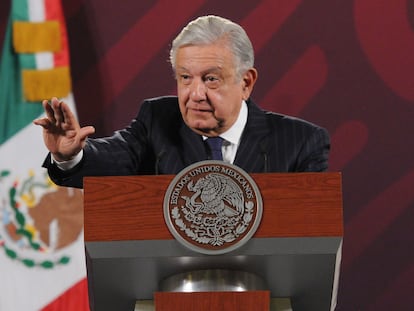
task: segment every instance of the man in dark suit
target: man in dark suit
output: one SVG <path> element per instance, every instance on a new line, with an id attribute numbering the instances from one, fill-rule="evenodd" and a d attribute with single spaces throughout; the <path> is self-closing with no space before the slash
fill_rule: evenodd
<path id="1" fill-rule="evenodd" d="M 81 127 L 66 104 L 54 98 L 50 102 L 42 101 L 47 116 L 33 122 L 42 126 L 45 143 L 50 152 L 44 164 L 54 182 L 66 186 L 83 187 L 83 176 L 151 174 L 175 174 L 192 163 L 212 158 L 211 148 L 206 142 L 213 137 L 222 137 L 220 150 L 224 161 L 235 164 L 248 172 L 290 172 L 323 171 L 327 169 L 330 144 L 328 134 L 325 129 L 303 120 L 260 110 L 251 100 L 250 96 L 257 78 L 252 45 L 244 30 L 238 25 L 226 19 L 215 16 L 203 16 L 189 23 L 173 41 L 170 58 L 177 82 L 177 97 L 160 97 L 144 101 L 137 116 L 127 128 L 115 132 L 113 136 L 99 139 L 87 138 L 95 132 L 92 126 Z"/>

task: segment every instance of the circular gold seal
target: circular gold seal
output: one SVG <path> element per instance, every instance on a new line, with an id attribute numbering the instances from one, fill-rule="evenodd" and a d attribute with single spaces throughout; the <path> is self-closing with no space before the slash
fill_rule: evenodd
<path id="1" fill-rule="evenodd" d="M 177 241 L 194 251 L 201 253 L 213 255 L 226 253 L 234 250 L 245 244 L 253 235 L 259 226 L 262 215 L 263 207 L 262 199 L 258 188 L 252 178 L 243 170 L 237 166 L 218 161 L 210 160 L 196 163 L 187 167 L 177 174 L 170 184 L 165 194 L 164 201 L 164 215 L 166 223 L 170 231 Z"/>

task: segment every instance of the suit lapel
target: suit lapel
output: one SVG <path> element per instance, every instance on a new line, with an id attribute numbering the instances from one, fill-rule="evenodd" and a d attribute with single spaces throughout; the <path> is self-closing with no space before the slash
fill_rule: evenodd
<path id="1" fill-rule="evenodd" d="M 207 159 L 207 155 L 205 145 L 201 136 L 197 134 L 193 131 L 187 126 L 183 122 L 183 125 L 180 130 L 180 135 L 182 139 L 183 143 L 183 149 L 182 151 L 184 166 L 187 166 L 196 162 L 202 161 Z"/>
<path id="2" fill-rule="evenodd" d="M 247 101 L 248 109 L 248 118 L 235 159 L 234 164 L 242 168 L 248 172 L 264 172 L 264 157 L 266 156 L 267 148 L 267 137 L 270 131 L 267 122 L 266 114 L 256 106 L 251 100 Z M 179 131 L 182 143 L 182 150 L 178 152 L 183 156 L 182 160 L 185 167 L 196 162 L 206 160 L 208 156 L 202 137 L 194 132 L 187 126 L 183 123 Z"/>
<path id="3" fill-rule="evenodd" d="M 234 164 L 242 168 L 248 172 L 264 172 L 265 158 L 267 155 L 267 138 L 270 133 L 265 112 L 259 109 L 250 99 L 247 103 L 248 105 L 248 116 L 247 123 L 243 132 L 238 150 L 235 159 Z"/>

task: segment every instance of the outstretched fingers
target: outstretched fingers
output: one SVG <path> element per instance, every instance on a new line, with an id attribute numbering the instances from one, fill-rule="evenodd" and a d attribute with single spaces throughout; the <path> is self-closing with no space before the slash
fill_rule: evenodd
<path id="1" fill-rule="evenodd" d="M 48 114 L 48 116 L 52 123 L 54 120 L 55 122 L 56 127 L 61 127 L 61 123 L 65 123 L 65 118 L 62 110 L 62 106 L 64 106 L 64 103 L 60 101 L 55 97 L 51 99 L 51 103 L 50 105 L 52 109 L 53 113 L 53 116 L 52 114 Z"/>
<path id="2" fill-rule="evenodd" d="M 55 116 L 54 115 L 54 111 L 48 101 L 49 100 L 43 100 L 42 104 L 47 117 L 49 119 L 50 123 L 55 124 L 56 122 Z"/>
<path id="3" fill-rule="evenodd" d="M 75 129 L 75 130 L 80 128 L 79 122 L 77 120 L 74 114 L 66 103 L 62 102 L 60 102 L 60 106 L 61 118 L 62 128 L 67 129 Z"/>
<path id="4" fill-rule="evenodd" d="M 50 100 L 50 102 L 45 99 L 42 103 L 46 114 L 46 118 L 40 120 L 35 120 L 35 124 L 37 124 L 50 129 L 54 127 L 56 131 L 66 131 L 73 130 L 77 131 L 80 127 L 80 126 L 75 116 L 67 104 L 55 97 Z"/>
<path id="5" fill-rule="evenodd" d="M 43 100 L 42 103 L 46 116 L 46 117 L 39 118 L 34 120 L 33 121 L 34 124 L 37 125 L 41 126 L 46 129 L 50 128 L 56 121 L 54 117 L 53 109 L 50 106 L 47 100 Z"/>
<path id="6" fill-rule="evenodd" d="M 46 116 L 42 118 L 36 119 L 33 122 L 34 124 L 39 125 L 46 129 L 60 128 L 61 124 L 64 119 L 63 113 L 61 111 L 61 103 L 56 99 L 58 98 L 53 98 L 49 104 L 49 100 L 43 100 L 42 103 Z"/>

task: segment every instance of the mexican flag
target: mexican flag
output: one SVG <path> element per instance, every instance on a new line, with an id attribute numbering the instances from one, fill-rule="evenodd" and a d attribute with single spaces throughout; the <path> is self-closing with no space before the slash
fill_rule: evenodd
<path id="1" fill-rule="evenodd" d="M 67 36 L 60 0 L 12 0 L 11 11 L 0 61 L 0 310 L 10 311 L 19 310 L 31 311 L 35 310 L 84 311 L 89 310 L 86 277 L 83 237 L 83 193 L 78 189 L 58 187 L 50 181 L 45 170 L 41 166 L 47 152 L 44 146 L 41 127 L 33 125 L 32 121 L 43 114 L 41 100 L 55 96 L 61 98 L 75 110 L 74 101 L 72 97 Z"/>

